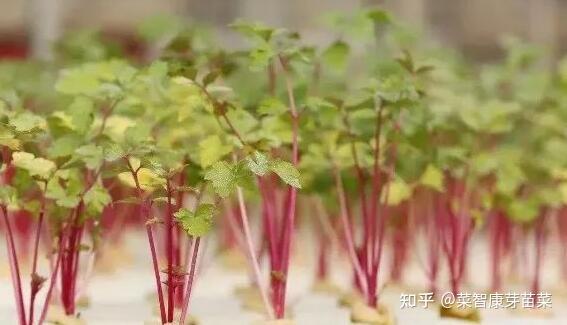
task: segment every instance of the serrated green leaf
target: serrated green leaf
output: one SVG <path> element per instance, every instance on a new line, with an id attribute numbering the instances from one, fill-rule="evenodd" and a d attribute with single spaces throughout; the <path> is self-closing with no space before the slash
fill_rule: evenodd
<path id="1" fill-rule="evenodd" d="M 112 162 L 124 157 L 126 154 L 122 147 L 119 144 L 115 143 L 110 143 L 104 147 L 104 159 L 107 161 Z"/>
<path id="2" fill-rule="evenodd" d="M 218 161 L 211 166 L 207 171 L 204 176 L 206 180 L 211 181 L 213 187 L 218 195 L 222 197 L 228 197 L 236 187 L 232 166 L 228 163 L 224 161 Z"/>
<path id="3" fill-rule="evenodd" d="M 262 153 L 258 151 L 254 151 L 254 157 L 247 157 L 246 161 L 249 169 L 255 174 L 261 176 L 265 175 L 270 169 L 269 161 L 267 156 Z"/>
<path id="4" fill-rule="evenodd" d="M 194 213 L 184 208 L 181 209 L 174 214 L 176 218 L 181 224 L 182 228 L 186 231 L 189 236 L 199 237 L 205 235 L 211 231 L 213 223 L 213 219 L 215 212 L 215 206 L 211 204 L 200 204 Z"/>
<path id="5" fill-rule="evenodd" d="M 31 176 L 37 176 L 44 179 L 48 179 L 56 169 L 55 163 L 49 160 L 40 157 L 36 158 L 33 154 L 25 152 L 14 152 L 12 155 L 14 165 L 27 171 L 28 171 Z"/>
<path id="6" fill-rule="evenodd" d="M 112 200 L 110 195 L 108 192 L 101 184 L 98 183 L 93 186 L 85 193 L 84 197 L 84 201 L 90 209 L 97 213 L 101 213 L 106 206 L 111 203 Z"/>
<path id="7" fill-rule="evenodd" d="M 283 181 L 289 185 L 297 188 L 301 188 L 300 177 L 300 173 L 294 165 L 289 162 L 278 159 L 270 162 L 270 169 L 280 177 Z"/>

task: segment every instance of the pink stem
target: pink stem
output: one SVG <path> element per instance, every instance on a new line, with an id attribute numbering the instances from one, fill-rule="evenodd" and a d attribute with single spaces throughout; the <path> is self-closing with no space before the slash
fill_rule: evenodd
<path id="1" fill-rule="evenodd" d="M 146 228 L 147 235 L 150 247 L 153 269 L 155 278 L 159 304 L 162 323 L 166 323 L 166 317 L 164 299 L 163 295 L 161 282 L 160 277 L 160 272 L 158 264 L 155 243 L 152 230 L 150 225 L 148 224 Z"/>
<path id="2" fill-rule="evenodd" d="M 190 300 L 192 288 L 196 268 L 200 242 L 201 238 L 197 237 L 194 241 L 194 244 L 192 250 L 191 266 L 190 271 L 188 278 L 188 284 L 187 284 L 182 313 L 181 312 L 180 324 L 185 324 L 186 317 L 189 307 Z"/>
<path id="3" fill-rule="evenodd" d="M 48 310 L 55 285 L 58 271 L 60 267 L 63 254 L 63 250 L 60 246 L 64 244 L 63 243 L 64 232 L 62 232 L 61 237 L 59 241 L 59 248 L 56 261 L 51 274 L 50 283 L 45 299 L 43 307 L 42 312 L 39 319 L 38 324 L 42 325 L 45 319 Z"/>
<path id="4" fill-rule="evenodd" d="M 158 299 L 160 311 L 161 321 L 162 323 L 166 323 L 166 317 L 164 300 L 158 262 L 153 233 L 150 224 L 146 222 L 146 231 L 151 253 L 152 262 L 156 285 L 156 289 L 158 294 Z M 141 200 L 143 197 L 143 191 L 140 185 L 137 173 L 137 170 L 135 170 L 127 159 L 125 159 L 129 169 L 133 177 L 136 187 L 138 196 Z M 141 213 L 144 220 L 148 219 L 150 215 L 150 210 L 151 208 L 145 200 L 141 206 Z"/>
<path id="5" fill-rule="evenodd" d="M 340 217 L 347 247 L 347 251 L 351 264 L 354 269 L 356 278 L 360 284 L 364 295 L 367 295 L 368 291 L 368 284 L 358 257 L 356 252 L 351 225 L 348 214 L 348 210 L 346 206 L 346 195 L 345 195 L 341 177 L 337 169 L 338 168 L 333 168 L 336 187 L 338 194 L 340 210 L 341 210 Z"/>
<path id="6" fill-rule="evenodd" d="M 173 260 L 174 256 L 173 237 L 173 220 L 172 201 L 172 197 L 170 181 L 167 179 L 167 198 L 166 227 L 166 239 L 167 265 L 167 277 L 168 309 L 167 318 L 168 322 L 172 322 L 174 314 L 174 293 L 175 287 L 173 281 Z"/>
<path id="7" fill-rule="evenodd" d="M 248 251 L 249 259 L 252 263 L 256 285 L 257 285 L 261 295 L 264 305 L 269 316 L 272 320 L 274 317 L 274 313 L 271 306 L 269 302 L 267 291 L 263 283 L 259 265 L 254 245 L 252 241 L 252 237 L 246 207 L 244 203 L 244 199 L 242 190 L 239 186 L 237 189 L 237 195 L 243 227 L 244 235 L 246 242 Z"/>
<path id="8" fill-rule="evenodd" d="M 40 238 L 43 222 L 45 210 L 45 199 L 42 192 L 41 197 L 41 205 L 39 214 L 39 218 L 36 230 L 35 238 L 34 243 L 34 248 L 32 264 L 32 271 L 31 269 L 32 279 L 30 285 L 30 297 L 29 314 L 29 318 L 28 325 L 33 325 L 34 314 L 35 300 L 37 293 L 38 288 L 34 288 L 34 278 L 37 274 L 37 266 L 39 247 Z"/>
<path id="9" fill-rule="evenodd" d="M 17 257 L 12 228 L 9 221 L 8 216 L 8 212 L 6 206 L 2 205 L 1 207 L 4 218 L 7 234 L 7 247 L 14 292 L 16 300 L 16 304 L 20 325 L 26 325 L 26 317 L 23 300 L 21 280 L 19 265 Z"/>

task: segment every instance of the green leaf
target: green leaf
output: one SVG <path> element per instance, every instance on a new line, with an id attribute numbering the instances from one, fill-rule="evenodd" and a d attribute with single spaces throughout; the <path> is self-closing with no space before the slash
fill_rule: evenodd
<path id="1" fill-rule="evenodd" d="M 0 145 L 5 146 L 15 151 L 21 149 L 22 144 L 20 140 L 15 138 L 15 135 L 9 130 L 5 128 L 0 128 Z"/>
<path id="2" fill-rule="evenodd" d="M 395 206 L 410 198 L 412 193 L 411 188 L 406 182 L 401 179 L 395 179 L 386 186 L 388 186 L 387 199 L 387 204 L 391 206 Z M 386 191 L 383 191 L 381 200 L 386 202 Z"/>
<path id="3" fill-rule="evenodd" d="M 224 161 L 218 161 L 207 170 L 205 174 L 205 179 L 211 182 L 216 193 L 222 197 L 227 197 L 235 190 L 237 186 L 248 188 L 252 185 L 252 174 L 244 162 L 239 162 L 235 164 L 230 164 Z"/>
<path id="4" fill-rule="evenodd" d="M 56 200 L 56 204 L 61 207 L 68 208 L 74 208 L 79 204 L 80 200 L 78 196 L 66 196 L 68 197 L 64 197 L 57 199 Z"/>
<path id="5" fill-rule="evenodd" d="M 526 180 L 526 175 L 518 165 L 514 164 L 503 164 L 496 172 L 497 178 L 496 185 L 496 189 L 499 193 L 507 195 L 513 195 L 520 187 Z"/>
<path id="6" fill-rule="evenodd" d="M 97 213 L 101 213 L 106 206 L 112 201 L 111 197 L 107 190 L 99 183 L 97 183 L 89 189 L 89 191 L 85 193 L 84 198 L 84 202 L 88 205 L 90 209 Z"/>
<path id="7" fill-rule="evenodd" d="M 56 139 L 48 149 L 48 153 L 50 157 L 55 158 L 70 156 L 74 153 L 77 148 L 81 145 L 82 139 L 76 134 L 70 134 L 57 139 Z"/>
<path id="8" fill-rule="evenodd" d="M 254 129 L 258 124 L 258 120 L 254 116 L 244 109 L 239 108 L 237 109 L 232 109 L 227 112 L 227 116 L 235 128 L 242 134 L 246 134 Z"/>
<path id="9" fill-rule="evenodd" d="M 107 161 L 112 162 L 124 157 L 126 154 L 122 147 L 119 144 L 115 143 L 110 143 L 104 147 L 104 159 Z"/>
<path id="10" fill-rule="evenodd" d="M 211 166 L 207 171 L 205 175 L 205 179 L 211 181 L 213 187 L 218 195 L 222 197 L 228 197 L 235 188 L 236 184 L 234 179 L 234 175 L 232 167 L 230 164 L 224 161 L 218 161 Z"/>
<path id="11" fill-rule="evenodd" d="M 273 57 L 277 54 L 272 47 L 269 46 L 269 44 L 261 44 L 251 50 L 249 54 L 250 64 L 250 69 L 254 71 L 260 71 L 266 69 L 270 62 Z"/>
<path id="12" fill-rule="evenodd" d="M 62 71 L 61 75 L 55 85 L 56 90 L 61 93 L 70 95 L 87 94 L 93 94 L 98 90 L 100 83 L 97 76 L 87 69 L 83 67 L 77 67 L 79 68 L 70 69 Z"/>
<path id="13" fill-rule="evenodd" d="M 2 185 L 0 188 L 0 202 L 5 205 L 9 206 L 13 206 L 17 204 L 18 200 L 17 192 L 15 188 L 11 186 L 7 185 Z"/>
<path id="14" fill-rule="evenodd" d="M 47 198 L 55 200 L 56 205 L 65 208 L 73 208 L 77 206 L 79 202 L 80 198 L 79 197 L 80 189 L 76 183 L 72 180 L 68 181 L 65 181 L 66 187 L 65 189 L 62 185 L 63 180 L 57 177 L 53 177 L 48 181 L 47 186 L 46 192 L 45 194 Z M 60 175 L 65 177 L 68 175 Z"/>
<path id="15" fill-rule="evenodd" d="M 287 184 L 296 188 L 301 188 L 300 177 L 300 173 L 294 165 L 289 162 L 278 159 L 270 162 L 270 169 L 280 177 Z"/>
<path id="16" fill-rule="evenodd" d="M 265 175 L 270 169 L 269 161 L 266 155 L 258 151 L 254 151 L 254 157 L 247 157 L 246 161 L 249 169 L 255 174 L 261 176 Z"/>
<path id="17" fill-rule="evenodd" d="M 397 75 L 393 75 L 384 79 L 379 83 L 377 91 L 377 95 L 383 100 L 389 103 L 411 102 L 415 101 L 419 98 L 419 94 L 413 84 L 408 80 Z"/>
<path id="18" fill-rule="evenodd" d="M 534 199 L 529 199 L 527 200 L 513 200 L 508 207 L 508 215 L 515 221 L 523 223 L 528 223 L 534 220 L 538 217 L 540 207 Z"/>
<path id="19" fill-rule="evenodd" d="M 42 129 L 46 128 L 46 123 L 45 119 L 39 116 L 32 113 L 26 111 L 21 113 L 10 119 L 9 123 L 14 127 L 17 132 L 28 132 L 33 130 L 37 128 Z"/>
<path id="20" fill-rule="evenodd" d="M 48 179 L 56 169 L 55 163 L 49 160 L 42 158 L 36 158 L 33 154 L 25 152 L 14 152 L 12 155 L 13 160 L 13 164 L 17 167 L 21 168 L 28 171 L 31 176 L 37 176 L 44 179 Z"/>
<path id="21" fill-rule="evenodd" d="M 151 128 L 149 125 L 145 125 L 138 123 L 137 125 L 126 128 L 124 135 L 125 142 L 131 145 L 137 145 L 150 139 L 151 133 Z"/>
<path id="22" fill-rule="evenodd" d="M 66 111 L 71 117 L 73 125 L 73 129 L 81 134 L 85 134 L 91 127 L 93 122 L 93 114 L 94 106 L 93 101 L 85 97 L 76 97 Z"/>
<path id="23" fill-rule="evenodd" d="M 438 168 L 433 165 L 429 164 L 426 168 L 420 179 L 420 183 L 425 186 L 429 187 L 438 191 L 443 192 L 444 190 L 444 176 L 442 172 Z"/>
<path id="24" fill-rule="evenodd" d="M 260 105 L 259 103 L 258 111 L 256 111 L 260 114 L 267 115 L 280 115 L 288 112 L 288 106 L 278 99 L 274 97 L 268 97 L 261 101 Z"/>
<path id="25" fill-rule="evenodd" d="M 87 167 L 92 170 L 98 169 L 101 165 L 104 159 L 103 147 L 98 146 L 93 144 L 89 144 L 78 148 L 75 152 L 77 156 L 80 160 L 84 162 Z"/>
<path id="26" fill-rule="evenodd" d="M 186 231 L 188 235 L 195 237 L 199 237 L 205 235 L 211 231 L 213 224 L 213 219 L 215 212 L 215 206 L 211 204 L 200 204 L 194 213 L 184 208 L 181 209 L 174 214 L 176 218 L 181 224 L 182 228 Z"/>
<path id="27" fill-rule="evenodd" d="M 219 136 L 215 135 L 211 135 L 203 140 L 199 143 L 199 153 L 200 163 L 201 167 L 206 168 L 218 161 L 224 156 L 230 152 L 231 152 L 231 147 L 223 144 Z"/>
<path id="28" fill-rule="evenodd" d="M 325 64 L 335 70 L 342 71 L 346 68 L 348 56 L 350 51 L 349 45 L 344 42 L 339 40 L 330 45 L 328 48 L 326 48 L 322 55 L 323 60 Z"/>
<path id="29" fill-rule="evenodd" d="M 0 137 L 0 144 L 1 146 L 5 146 L 11 149 L 12 150 L 20 150 L 22 146 L 21 145 L 21 141 L 17 139 L 11 138 L 6 138 Z"/>
<path id="30" fill-rule="evenodd" d="M 369 9 L 366 14 L 368 18 L 372 20 L 375 24 L 384 25 L 382 24 L 387 24 L 392 22 L 392 19 L 388 12 L 384 10 L 378 9 Z"/>
<path id="31" fill-rule="evenodd" d="M 228 26 L 239 32 L 245 36 L 253 40 L 261 40 L 266 42 L 270 40 L 275 30 L 261 23 L 255 22 L 249 22 L 241 20 L 238 20 Z"/>
<path id="32" fill-rule="evenodd" d="M 147 168 L 140 168 L 137 173 L 139 184 L 142 190 L 151 192 L 159 187 L 164 185 L 166 181 L 158 175 L 151 170 Z M 118 179 L 125 184 L 133 188 L 137 187 L 136 186 L 134 178 L 131 172 L 123 172 L 118 175 Z"/>

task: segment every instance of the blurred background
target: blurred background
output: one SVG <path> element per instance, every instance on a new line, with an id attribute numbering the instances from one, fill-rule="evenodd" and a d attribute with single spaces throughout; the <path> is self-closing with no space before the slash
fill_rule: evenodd
<path id="1" fill-rule="evenodd" d="M 29 55 L 49 58 L 50 44 L 59 37 L 70 31 L 87 28 L 96 29 L 120 40 L 124 45 L 135 49 L 137 41 L 133 37 L 136 26 L 146 18 L 158 14 L 174 14 L 211 25 L 223 31 L 227 24 L 238 18 L 251 19 L 300 31 L 311 41 L 324 40 L 325 35 L 318 18 L 325 12 L 353 10 L 361 6 L 380 6 L 389 10 L 414 28 L 478 61 L 491 61 L 501 56 L 500 40 L 505 35 L 512 35 L 535 43 L 546 49 L 550 63 L 567 52 L 567 0 L 205 0 L 0 0 L 0 57 L 23 57 Z M 224 42 L 231 42 L 229 33 L 222 33 Z"/>

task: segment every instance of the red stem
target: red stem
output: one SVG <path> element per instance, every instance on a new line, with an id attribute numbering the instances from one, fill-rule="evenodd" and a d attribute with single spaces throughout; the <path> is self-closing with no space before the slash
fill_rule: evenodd
<path id="1" fill-rule="evenodd" d="M 51 274 L 50 283 L 45 299 L 43 307 L 42 312 L 39 319 L 38 324 L 42 325 L 46 316 L 50 303 L 57 276 L 58 271 L 60 267 L 63 254 L 63 250 L 58 248 L 58 253 L 56 261 Z M 65 232 L 62 232 L 59 241 L 59 248 L 63 245 L 64 236 Z"/>
<path id="2" fill-rule="evenodd" d="M 161 281 L 160 276 L 160 272 L 158 264 L 155 243 L 152 230 L 151 229 L 151 224 L 146 224 L 146 230 L 151 253 L 153 269 L 156 283 L 156 287 L 158 295 L 158 299 L 161 319 L 162 323 L 166 323 L 166 316 L 164 300 Z"/>
<path id="3" fill-rule="evenodd" d="M 336 166 L 333 166 L 333 173 L 340 209 L 340 219 L 341 221 L 347 248 L 347 252 L 354 271 L 355 278 L 360 285 L 363 293 L 366 295 L 368 291 L 368 285 L 367 280 L 364 276 L 363 268 L 357 254 L 353 237 L 352 223 L 347 206 L 346 196 L 344 192 L 341 176 Z"/>
<path id="4" fill-rule="evenodd" d="M 63 242 L 59 249 L 63 249 L 63 255 L 61 277 L 61 296 L 66 315 L 73 315 L 75 312 L 75 291 L 74 291 L 77 273 L 80 248 L 80 240 L 82 232 L 82 228 L 79 224 L 83 208 L 83 201 L 80 201 L 78 206 L 72 210 L 73 219 L 70 221 L 69 228 L 70 235 L 67 239 L 67 243 Z"/>
<path id="5" fill-rule="evenodd" d="M 182 261 L 182 238 L 184 238 L 184 233 L 181 227 L 176 227 L 174 246 L 174 258 L 175 256 L 174 264 L 179 266 L 188 263 L 188 261 Z M 184 191 L 178 190 L 176 193 L 175 207 L 175 211 L 177 211 L 183 207 L 184 199 Z M 184 282 L 180 282 L 176 290 L 177 294 L 175 298 L 177 304 L 183 303 Z M 186 179 L 185 169 L 182 169 L 179 175 L 178 186 L 183 187 L 185 184 L 185 177 Z M 187 161 L 184 157 L 184 164 L 187 164 Z"/>
<path id="6" fill-rule="evenodd" d="M 156 289 L 158 294 L 158 301 L 160 310 L 161 322 L 166 324 L 166 316 L 164 299 L 161 280 L 154 238 L 150 223 L 146 223 L 146 231 L 151 253 L 152 263 L 156 285 Z M 139 170 L 135 170 L 128 160 L 129 159 L 125 159 L 129 169 L 133 177 L 136 186 L 138 198 L 143 199 L 143 191 L 140 185 L 137 173 Z M 140 206 L 142 217 L 144 220 L 148 220 L 150 215 L 150 207 L 147 201 L 145 199 Z"/>
<path id="7" fill-rule="evenodd" d="M 289 186 L 288 195 L 289 200 L 286 200 L 286 210 L 287 212 L 283 221 L 283 235 L 279 246 L 281 250 L 280 261 L 281 265 L 281 269 L 271 270 L 279 273 L 276 283 L 272 282 L 275 286 L 273 286 L 274 294 L 276 298 L 274 307 L 275 309 L 276 318 L 284 318 L 285 314 L 286 287 L 289 268 L 290 252 L 295 223 L 297 192 L 297 188 Z M 286 87 L 292 124 L 292 163 L 297 168 L 299 161 L 299 148 L 298 144 L 299 128 L 299 117 L 295 102 L 293 87 L 287 62 L 281 55 L 279 59 L 284 71 Z M 272 279 L 274 274 L 272 273 Z"/>
<path id="8" fill-rule="evenodd" d="M 7 247 L 8 253 L 14 292 L 19 321 L 20 325 L 26 325 L 26 316 L 24 308 L 22 289 L 20 271 L 16 250 L 14 240 L 12 228 L 9 221 L 7 209 L 5 205 L 2 205 L 1 208 L 4 219 L 5 224 L 7 233 Z"/>
<path id="9" fill-rule="evenodd" d="M 276 242 L 277 236 L 276 226 L 275 205 L 274 199 L 270 194 L 270 183 L 263 177 L 258 177 L 258 182 L 260 189 L 262 201 L 263 212 L 264 220 L 267 232 L 266 237 L 268 244 L 270 257 L 271 269 L 276 269 L 276 261 L 280 258 L 277 254 Z"/>
<path id="10" fill-rule="evenodd" d="M 197 265 L 197 261 L 199 252 L 199 248 L 201 237 L 196 237 L 194 243 L 192 250 L 191 266 L 188 278 L 188 282 L 187 286 L 180 320 L 180 324 L 185 324 L 185 321 L 189 306 L 191 294 L 193 282 Z"/>
<path id="11" fill-rule="evenodd" d="M 168 322 L 173 322 L 174 312 L 174 295 L 175 287 L 173 281 L 173 260 L 174 256 L 173 241 L 173 219 L 172 200 L 172 196 L 170 180 L 168 178 L 167 183 L 167 199 L 166 224 L 166 242 L 167 264 L 167 275 L 168 311 L 167 318 Z"/>
<path id="12" fill-rule="evenodd" d="M 35 287 L 34 279 L 37 275 L 37 266 L 39 247 L 40 238 L 43 222 L 45 210 L 45 198 L 42 192 L 41 197 L 40 210 L 39 215 L 38 222 L 35 235 L 33 257 L 32 264 L 32 268 L 31 272 L 32 278 L 30 282 L 30 295 L 29 314 L 29 318 L 28 325 L 33 325 L 34 314 L 35 300 L 37 293 L 40 289 Z"/>
<path id="13" fill-rule="evenodd" d="M 247 247 L 249 259 L 253 270 L 256 284 L 260 292 L 263 303 L 270 318 L 274 318 L 274 313 L 269 303 L 267 291 L 265 287 L 262 282 L 261 272 L 253 242 L 249 224 L 248 215 L 244 201 L 244 198 L 241 187 L 237 187 L 237 197 L 241 216 L 242 220 L 242 225 Z"/>

